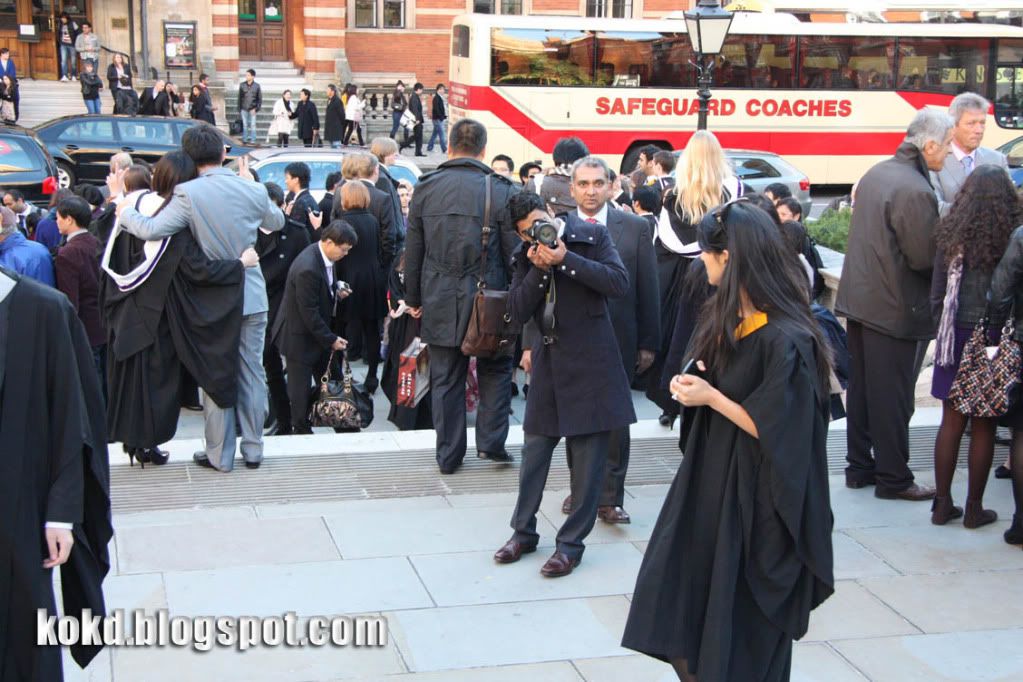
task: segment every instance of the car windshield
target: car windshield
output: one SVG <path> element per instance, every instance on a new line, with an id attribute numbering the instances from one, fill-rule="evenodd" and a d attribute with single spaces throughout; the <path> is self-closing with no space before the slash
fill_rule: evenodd
<path id="1" fill-rule="evenodd" d="M 413 171 L 406 167 L 397 165 L 392 165 L 387 168 L 388 171 L 395 180 L 405 180 L 414 186 L 417 182 L 417 178 L 413 172 Z"/>
<path id="2" fill-rule="evenodd" d="M 42 167 L 42 155 L 28 145 L 35 144 L 30 140 L 26 138 L 0 137 L 0 172 L 18 172 L 38 169 Z"/>
<path id="3" fill-rule="evenodd" d="M 327 175 L 333 172 L 340 172 L 341 166 L 340 161 L 336 159 L 328 159 L 318 160 L 310 159 L 304 161 L 309 167 L 311 171 L 309 189 L 314 190 L 323 190 L 325 186 Z M 284 174 L 285 168 L 293 161 L 279 160 L 272 160 L 254 167 L 261 183 L 273 182 L 279 185 L 282 189 L 286 189 Z M 231 163 L 236 168 L 237 164 Z"/>

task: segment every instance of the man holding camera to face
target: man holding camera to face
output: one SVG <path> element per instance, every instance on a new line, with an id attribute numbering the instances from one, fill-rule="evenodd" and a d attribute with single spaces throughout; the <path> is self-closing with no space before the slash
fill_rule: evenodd
<path id="1" fill-rule="evenodd" d="M 530 343 L 532 374 L 524 421 L 524 438 L 518 499 L 511 523 L 515 534 L 494 556 L 497 563 L 511 563 L 537 548 L 536 518 L 555 446 L 564 437 L 574 452 L 572 485 L 574 508 L 558 533 L 556 550 L 540 571 L 549 578 L 567 575 L 579 564 L 584 549 L 583 542 L 595 523 L 612 431 L 636 422 L 629 388 L 608 310 L 608 299 L 626 295 L 630 279 L 606 227 L 598 222 L 587 222 L 570 212 L 564 222 L 552 220 L 541 198 L 528 192 L 511 197 L 508 208 L 523 244 L 516 253 L 513 263 L 513 280 L 509 295 L 509 313 L 514 323 L 532 322 L 539 331 Z M 573 179 L 584 169 L 607 168 L 599 159 L 584 158 L 573 166 Z"/>

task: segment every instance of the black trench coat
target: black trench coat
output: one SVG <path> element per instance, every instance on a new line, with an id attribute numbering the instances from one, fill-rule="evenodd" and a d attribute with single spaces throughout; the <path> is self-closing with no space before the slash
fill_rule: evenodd
<path id="1" fill-rule="evenodd" d="M 534 335 L 532 346 L 532 373 L 524 420 L 524 432 L 531 434 L 555 437 L 591 434 L 622 428 L 636 422 L 631 394 L 608 309 L 608 299 L 623 297 L 629 290 L 629 276 L 604 225 L 573 222 L 566 229 L 563 237 L 568 249 L 564 262 L 553 270 L 556 293 L 554 343 L 545 346 L 541 335 Z M 511 316 L 517 325 L 532 319 L 541 330 L 547 287 L 551 274 L 534 267 L 528 260 L 524 244 L 516 253 L 513 264 L 513 280 L 509 295 Z"/>

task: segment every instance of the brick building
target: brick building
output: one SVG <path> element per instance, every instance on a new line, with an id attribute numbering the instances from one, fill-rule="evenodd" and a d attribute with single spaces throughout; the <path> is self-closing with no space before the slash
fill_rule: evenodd
<path id="1" fill-rule="evenodd" d="M 32 65 L 32 75 L 45 78 L 58 75 L 53 21 L 64 10 L 78 21 L 90 19 L 107 48 L 133 55 L 136 66 L 144 65 L 161 73 L 174 69 L 173 53 L 183 54 L 177 43 L 168 50 L 168 43 L 185 42 L 195 64 L 184 70 L 214 72 L 223 80 L 235 79 L 248 62 L 270 67 L 274 63 L 299 69 L 310 83 L 341 80 L 365 83 L 385 83 L 397 78 L 414 79 L 432 85 L 447 79 L 450 25 L 455 16 L 470 12 L 631 17 L 657 17 L 688 7 L 693 0 L 462 0 L 0 0 L 0 45 L 9 44 L 19 65 Z M 39 29 L 40 42 L 30 44 L 18 39 L 17 24 L 33 21 Z M 4 26 L 4 4 L 12 4 L 9 26 Z M 111 56 L 106 52 L 101 58 L 103 69 Z"/>

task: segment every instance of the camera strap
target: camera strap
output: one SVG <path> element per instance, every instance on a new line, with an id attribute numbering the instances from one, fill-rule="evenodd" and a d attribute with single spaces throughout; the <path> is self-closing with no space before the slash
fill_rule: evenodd
<path id="1" fill-rule="evenodd" d="M 541 326 L 543 334 L 543 341 L 544 345 L 550 345 L 557 342 L 555 309 L 557 296 L 556 291 L 555 273 L 551 271 L 549 283 L 546 292 L 543 312 L 541 320 Z"/>

